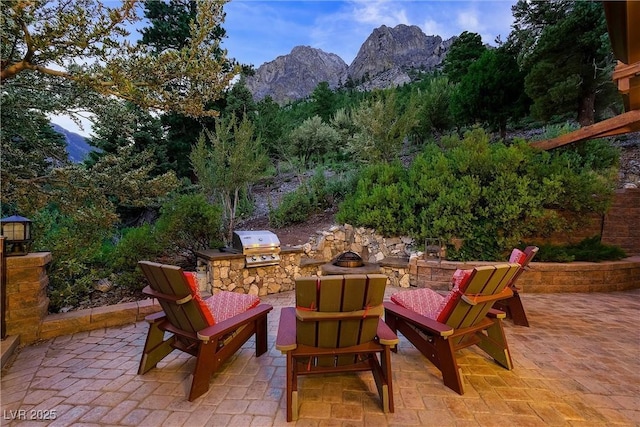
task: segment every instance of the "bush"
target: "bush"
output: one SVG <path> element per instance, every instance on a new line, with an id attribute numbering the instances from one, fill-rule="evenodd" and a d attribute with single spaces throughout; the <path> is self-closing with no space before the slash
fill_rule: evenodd
<path id="1" fill-rule="evenodd" d="M 573 245 L 541 245 L 540 250 L 537 256 L 537 260 L 543 262 L 561 262 L 584 261 L 594 262 L 607 261 L 615 261 L 625 258 L 627 255 L 621 248 L 614 246 L 602 244 L 600 236 L 593 236 Z"/>
<path id="2" fill-rule="evenodd" d="M 162 254 L 163 248 L 163 244 L 155 234 L 153 229 L 150 225 L 146 224 L 140 227 L 126 229 L 122 231 L 122 237 L 114 247 L 109 257 L 109 263 L 112 270 L 117 276 L 117 281 L 118 285 L 137 290 L 142 289 L 144 281 L 141 271 L 136 267 L 139 260 L 155 260 Z"/>
<path id="3" fill-rule="evenodd" d="M 323 211 L 344 199 L 345 195 L 350 192 L 354 185 L 355 175 L 351 173 L 344 174 L 329 180 L 325 176 L 324 170 L 319 167 L 309 182 L 302 185 L 294 191 L 285 195 L 277 208 L 270 210 L 269 217 L 269 222 L 271 226 L 278 228 L 297 223 L 305 222 L 312 214 Z"/>
<path id="4" fill-rule="evenodd" d="M 481 129 L 475 129 L 466 133 L 462 140 L 454 136 L 443 138 L 441 148 L 430 143 L 406 170 L 399 164 L 375 165 L 363 171 L 354 194 L 347 198 L 341 206 L 337 217 L 340 222 L 373 228 L 384 235 L 409 235 L 420 241 L 436 237 L 448 241 L 454 238 L 464 239 L 465 243 L 459 251 L 448 247 L 448 258 L 461 260 L 474 259 L 485 260 L 500 259 L 505 251 L 517 245 L 529 236 L 549 233 L 560 230 L 569 231 L 580 225 L 578 220 L 571 222 L 557 214 L 556 209 L 562 209 L 573 213 L 575 218 L 585 217 L 584 213 L 605 212 L 610 202 L 615 182 L 611 173 L 611 165 L 604 161 L 597 169 L 595 163 L 588 160 L 592 149 L 545 152 L 533 151 L 523 140 L 508 146 L 501 143 L 490 144 L 488 135 Z"/>
<path id="5" fill-rule="evenodd" d="M 155 225 L 155 237 L 164 245 L 165 251 L 186 257 L 194 267 L 196 263 L 196 251 L 222 246 L 223 237 L 222 233 L 222 211 L 221 207 L 210 204 L 201 193 L 193 195 L 182 195 L 164 204 L 161 209 L 160 217 Z"/>

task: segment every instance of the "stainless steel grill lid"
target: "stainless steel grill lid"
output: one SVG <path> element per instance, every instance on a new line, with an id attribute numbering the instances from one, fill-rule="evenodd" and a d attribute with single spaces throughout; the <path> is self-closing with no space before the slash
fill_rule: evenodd
<path id="1" fill-rule="evenodd" d="M 249 231 L 234 231 L 232 241 L 232 248 L 236 251 L 245 255 L 246 265 L 250 267 L 279 264 L 280 242 L 276 234 L 267 230 L 253 230 Z"/>

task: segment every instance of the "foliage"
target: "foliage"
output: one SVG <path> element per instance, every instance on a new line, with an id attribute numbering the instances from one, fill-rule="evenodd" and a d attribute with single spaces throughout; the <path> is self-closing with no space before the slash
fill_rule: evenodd
<path id="1" fill-rule="evenodd" d="M 416 92 L 418 113 L 418 120 L 416 126 L 413 131 L 421 140 L 425 140 L 433 132 L 440 132 L 451 128 L 454 122 L 451 112 L 452 96 L 454 92 L 454 87 L 447 77 L 437 76 L 427 80 L 428 84 L 424 89 L 418 88 Z"/>
<path id="2" fill-rule="evenodd" d="M 378 92 L 376 98 L 367 102 L 363 102 L 357 109 L 352 112 L 352 120 L 359 130 L 350 141 L 347 147 L 347 151 L 363 163 L 371 163 L 394 160 L 399 156 L 404 140 L 416 123 L 416 109 L 412 107 L 406 108 L 405 113 L 400 113 L 396 100 L 396 94 L 393 90 L 386 92 Z"/>
<path id="3" fill-rule="evenodd" d="M 336 176 L 328 181 L 322 168 L 318 168 L 309 182 L 305 182 L 294 191 L 285 195 L 277 208 L 270 210 L 269 215 L 269 222 L 272 227 L 284 227 L 284 226 L 303 222 L 309 218 L 312 214 L 319 212 L 336 204 L 343 200 L 354 184 L 355 178 L 355 174 L 347 174 Z"/>
<path id="4" fill-rule="evenodd" d="M 52 261 L 48 267 L 50 308 L 54 313 L 66 306 L 72 306 L 76 304 L 89 292 L 94 281 L 101 277 L 100 270 L 92 267 L 93 260 L 97 257 L 100 252 L 101 242 L 108 237 L 109 229 L 101 216 L 103 212 L 99 206 L 86 206 L 82 211 L 73 216 L 61 209 L 64 205 L 52 204 L 31 215 L 34 226 L 32 235 L 34 236 L 33 249 L 37 251 L 48 251 L 53 253 Z"/>
<path id="5" fill-rule="evenodd" d="M 116 242 L 115 246 L 111 246 L 109 253 L 105 255 L 103 261 L 115 275 L 118 284 L 116 285 L 136 290 L 141 290 L 141 284 L 144 283 L 143 276 L 137 265 L 138 261 L 143 260 L 156 260 L 163 252 L 165 243 L 155 231 L 155 228 L 148 224 L 137 227 L 124 229 L 121 232 L 122 237 Z"/>
<path id="6" fill-rule="evenodd" d="M 285 121 L 280 108 L 278 104 L 274 102 L 272 98 L 268 96 L 257 103 L 256 107 L 257 113 L 254 120 L 257 135 L 260 139 L 269 157 L 274 159 L 280 153 L 285 127 Z"/>
<path id="7" fill-rule="evenodd" d="M 528 1 L 521 0 L 513 7 L 517 30 L 509 40 L 521 51 L 526 49 L 525 53 L 521 54 L 521 63 L 528 71 L 525 81 L 525 90 L 533 101 L 531 112 L 535 118 L 548 120 L 555 115 L 566 113 L 574 115 L 579 123 L 584 126 L 593 124 L 595 119 L 594 113 L 597 97 L 609 97 L 615 89 L 611 81 L 614 62 L 607 33 L 607 27 L 602 4 L 598 2 L 580 2 L 557 0 L 552 2 Z"/>
<path id="8" fill-rule="evenodd" d="M 159 242 L 163 242 L 164 247 L 171 253 L 178 254 L 186 257 L 193 266 L 196 262 L 196 251 L 222 246 L 223 235 L 222 222 L 222 208 L 209 203 L 202 194 L 180 196 L 165 203 L 161 209 L 161 214 L 156 224 L 156 237 Z"/>
<path id="9" fill-rule="evenodd" d="M 290 147 L 292 155 L 298 157 L 302 166 L 308 168 L 313 160 L 319 161 L 322 155 L 335 150 L 340 139 L 339 133 L 327 123 L 323 122 L 320 116 L 314 116 L 304 121 L 298 128 L 292 131 L 289 137 L 291 143 Z"/>
<path id="10" fill-rule="evenodd" d="M 540 250 L 536 260 L 543 262 L 561 262 L 584 261 L 594 262 L 607 261 L 614 261 L 622 259 L 628 256 L 620 247 L 602 244 L 600 236 L 594 236 L 586 239 L 576 244 L 560 245 L 554 245 L 548 244 L 540 245 Z"/>
<path id="11" fill-rule="evenodd" d="M 595 169 L 593 163 L 586 169 L 588 156 L 581 155 L 578 151 L 550 153 L 533 151 L 524 141 L 508 146 L 501 143 L 490 144 L 487 134 L 481 129 L 473 129 L 462 140 L 454 136 L 443 138 L 442 149 L 430 143 L 406 171 L 400 164 L 375 165 L 362 171 L 356 191 L 341 205 L 337 220 L 355 225 L 375 228 L 385 235 L 409 235 L 421 241 L 429 237 L 440 237 L 448 241 L 454 238 L 464 239 L 465 243 L 460 251 L 447 251 L 452 258 L 496 259 L 501 253 L 534 233 L 543 234 L 559 230 L 569 231 L 580 223 L 569 223 L 554 210 L 561 209 L 579 214 L 590 212 L 605 212 L 611 197 L 614 181 L 609 164 L 603 169 Z"/>
<path id="12" fill-rule="evenodd" d="M 398 162 L 392 163 L 380 163 L 369 166 L 362 171 L 354 193 L 347 197 L 340 207 L 336 217 L 339 222 L 374 228 L 385 235 L 403 235 L 408 228 L 406 221 L 411 219 L 414 215 L 413 210 L 413 204 L 407 196 L 409 191 L 406 171 Z"/>
<path id="13" fill-rule="evenodd" d="M 278 207 L 270 211 L 269 216 L 269 224 L 274 227 L 279 228 L 292 224 L 304 222 L 314 211 L 312 196 L 307 186 L 303 185 L 293 192 L 286 194 L 283 198 Z"/>
<path id="14" fill-rule="evenodd" d="M 523 91 L 524 75 L 519 69 L 515 57 L 504 48 L 485 50 L 480 57 L 469 66 L 468 71 L 461 79 L 460 83 L 453 97 L 452 103 L 455 115 L 459 123 L 487 123 L 499 132 L 504 139 L 508 120 L 518 118 L 524 115 L 526 110 L 525 100 L 526 96 Z"/>
<path id="15" fill-rule="evenodd" d="M 452 44 L 445 58 L 443 71 L 448 77 L 451 82 L 456 83 L 460 82 L 467 73 L 470 65 L 478 59 L 485 52 L 486 48 L 482 43 L 482 37 L 478 34 L 464 31 Z"/>
<path id="16" fill-rule="evenodd" d="M 129 34 L 126 27 L 138 21 L 135 0 L 127 0 L 119 7 L 108 7 L 96 0 L 79 0 L 71 2 L 26 2 L 15 0 L 3 4 L 1 25 L 2 67 L 0 73 L 0 85 L 5 87 L 22 73 L 35 73 L 47 76 L 57 82 L 70 82 L 80 89 L 126 100 L 148 108 L 178 111 L 194 117 L 216 114 L 205 109 L 206 104 L 216 100 L 237 72 L 237 68 L 229 69 L 227 60 L 220 56 L 220 41 L 215 30 L 222 21 L 224 0 L 197 2 L 196 18 L 189 22 L 190 36 L 185 44 L 179 48 L 165 46 L 161 51 L 150 51 L 145 44 L 132 45 L 126 38 Z M 66 98 L 70 105 L 87 104 L 87 97 L 82 97 L 76 100 Z M 76 90 L 81 95 L 83 90 Z"/>
<path id="17" fill-rule="evenodd" d="M 263 151 L 259 140 L 254 137 L 254 129 L 252 123 L 245 117 L 238 125 L 236 116 L 232 114 L 231 118 L 223 118 L 216 121 L 215 132 L 205 131 L 190 154 L 190 158 L 198 183 L 207 199 L 218 201 L 223 207 L 223 219 L 226 229 L 226 241 L 230 243 L 234 227 L 237 209 L 240 202 L 242 190 L 246 190 L 248 185 L 258 180 L 266 168 L 267 159 Z"/>
<path id="18" fill-rule="evenodd" d="M 325 122 L 329 122 L 335 110 L 335 95 L 329 87 L 328 82 L 324 81 L 319 83 L 312 93 L 310 97 L 314 104 L 314 113 L 320 117 Z"/>
<path id="19" fill-rule="evenodd" d="M 34 220 L 34 250 L 52 251 L 53 257 L 49 272 L 50 290 L 53 310 L 59 309 L 67 305 L 73 305 L 91 289 L 92 281 L 101 278 L 105 266 L 101 256 L 101 244 L 114 234 L 119 218 L 115 207 L 159 206 L 161 198 L 178 186 L 174 173 L 153 177 L 148 176 L 154 165 L 149 160 L 148 153 L 132 153 L 128 146 L 114 154 L 105 155 L 90 168 L 83 165 L 72 165 L 62 168 L 54 168 L 46 180 L 46 185 L 30 186 L 27 181 L 12 198 L 18 210 Z"/>

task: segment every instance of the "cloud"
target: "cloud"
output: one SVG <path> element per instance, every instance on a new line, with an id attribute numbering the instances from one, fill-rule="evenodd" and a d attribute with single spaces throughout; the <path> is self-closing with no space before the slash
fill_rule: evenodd
<path id="1" fill-rule="evenodd" d="M 473 9 L 467 9 L 458 13 L 456 18 L 456 22 L 460 28 L 464 28 L 470 32 L 475 32 L 479 33 L 484 29 L 480 22 L 478 15 L 478 11 Z"/>
<path id="2" fill-rule="evenodd" d="M 386 0 L 352 0 L 351 2 L 354 21 L 367 24 L 373 24 L 377 27 L 381 25 L 394 26 L 401 24 L 407 25 L 410 23 L 405 9 L 401 6 L 402 2 Z"/>
<path id="3" fill-rule="evenodd" d="M 423 32 L 427 35 L 438 35 L 446 39 L 446 30 L 442 24 L 432 19 L 427 19 L 424 23 L 422 27 Z"/>

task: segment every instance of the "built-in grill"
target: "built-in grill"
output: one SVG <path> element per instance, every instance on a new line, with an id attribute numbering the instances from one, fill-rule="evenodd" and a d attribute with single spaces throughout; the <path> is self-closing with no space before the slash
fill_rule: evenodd
<path id="1" fill-rule="evenodd" d="M 275 233 L 265 230 L 258 230 L 254 231 L 234 231 L 232 239 L 232 251 L 244 254 L 246 262 L 246 267 L 253 267 L 273 265 L 279 264 L 280 260 L 280 241 Z"/>

